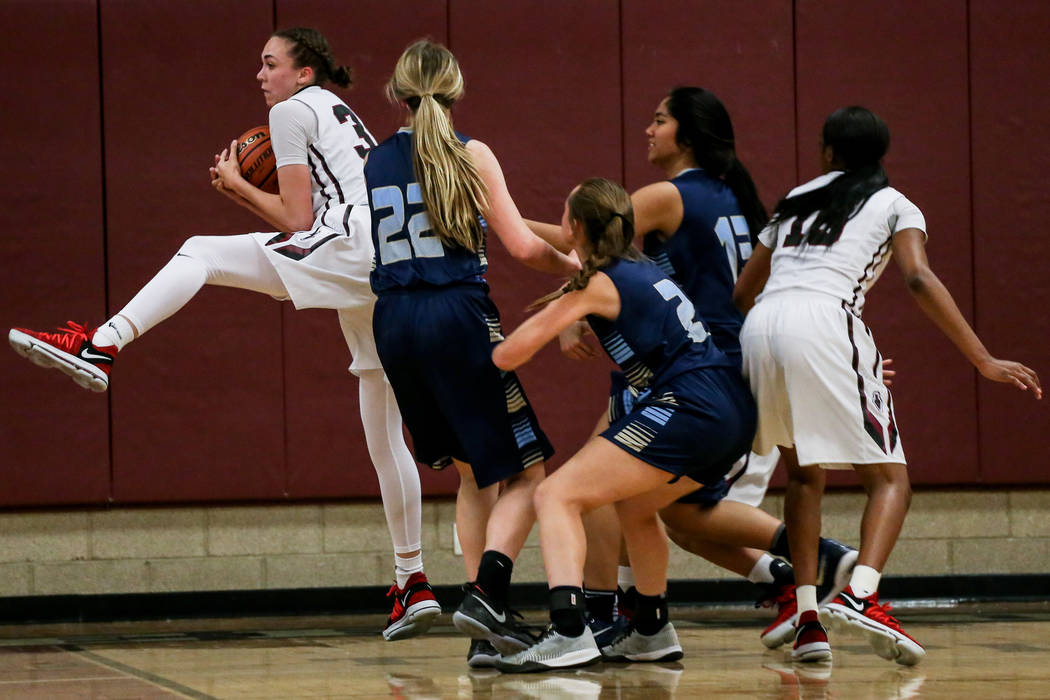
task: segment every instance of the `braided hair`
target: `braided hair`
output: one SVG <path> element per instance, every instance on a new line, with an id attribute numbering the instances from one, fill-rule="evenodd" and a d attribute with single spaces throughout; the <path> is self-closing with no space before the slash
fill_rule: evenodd
<path id="1" fill-rule="evenodd" d="M 570 221 L 579 223 L 582 227 L 589 249 L 589 256 L 582 262 L 581 269 L 562 288 L 534 302 L 529 308 L 538 308 L 571 291 L 584 289 L 592 277 L 616 259 L 639 260 L 645 258 L 632 243 L 635 235 L 633 207 L 630 196 L 619 184 L 605 178 L 591 178 L 582 182 L 568 197 L 568 212 Z"/>
<path id="2" fill-rule="evenodd" d="M 351 70 L 346 66 L 337 66 L 326 38 L 316 29 L 304 27 L 297 27 L 277 31 L 272 36 L 283 39 L 290 44 L 289 54 L 296 68 L 311 67 L 314 72 L 316 85 L 320 86 L 329 81 L 345 89 L 352 83 Z"/>

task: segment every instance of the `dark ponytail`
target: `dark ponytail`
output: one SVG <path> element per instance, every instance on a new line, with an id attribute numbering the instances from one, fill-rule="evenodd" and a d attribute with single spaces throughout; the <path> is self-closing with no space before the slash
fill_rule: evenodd
<path id="1" fill-rule="evenodd" d="M 291 45 L 289 52 L 295 68 L 312 67 L 315 77 L 314 84 L 320 86 L 327 82 L 332 82 L 340 87 L 347 88 L 352 82 L 351 70 L 346 66 L 336 65 L 332 52 L 325 37 L 315 28 L 297 27 L 276 31 L 273 36 L 284 39 Z"/>
<path id="2" fill-rule="evenodd" d="M 757 236 L 768 221 L 768 214 L 757 193 L 757 189 L 749 172 L 736 155 L 734 130 L 728 111 L 718 97 L 704 88 L 679 86 L 671 90 L 667 99 L 668 111 L 678 123 L 676 141 L 681 147 L 690 149 L 698 165 L 713 177 L 722 179 L 733 193 L 749 228 L 752 244 L 757 240 Z"/>
<path id="3" fill-rule="evenodd" d="M 781 200 L 775 208 L 771 224 L 778 224 L 793 218 L 797 221 L 799 226 L 816 211 L 817 216 L 800 241 L 813 245 L 830 245 L 837 241 L 847 221 L 859 211 L 873 194 L 889 185 L 889 179 L 880 162 L 889 148 L 889 130 L 885 123 L 874 113 L 862 107 L 853 106 L 838 109 L 828 117 L 823 128 L 823 145 L 831 148 L 835 162 L 846 171 L 823 187 Z"/>

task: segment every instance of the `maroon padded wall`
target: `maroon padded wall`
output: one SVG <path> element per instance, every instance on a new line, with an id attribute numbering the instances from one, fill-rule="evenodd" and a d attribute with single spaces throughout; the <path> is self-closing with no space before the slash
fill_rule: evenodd
<path id="1" fill-rule="evenodd" d="M 964 315 L 972 320 L 972 253 L 970 235 L 966 17 L 965 5 L 954 0 L 933 0 L 923 3 L 895 0 L 870 5 L 819 0 L 798 0 L 796 17 L 798 148 L 801 182 L 817 176 L 820 127 L 831 110 L 851 104 L 867 105 L 886 120 L 891 132 L 891 149 L 884 163 L 892 183 L 924 212 L 930 238 L 926 249 L 933 269 L 954 295 Z M 971 483 L 978 477 L 975 377 L 970 365 L 919 311 L 894 268 L 872 290 L 865 317 L 884 356 L 894 359 L 899 375 L 893 389 L 894 403 L 912 479 L 917 483 Z"/>
<path id="2" fill-rule="evenodd" d="M 973 0 L 970 4 L 974 222 L 976 316 L 979 333 L 992 354 L 1019 361 L 1041 372 L 1044 385 L 1050 378 L 1050 351 L 1046 348 L 1050 332 L 1050 289 L 1046 274 L 1050 245 L 1046 222 L 1050 221 L 1050 193 L 1046 185 L 1050 164 L 1050 141 L 1046 138 L 1050 99 L 1047 89 L 1050 45 L 1046 38 L 1050 23 L 1050 5 L 1039 0 L 1025 0 L 1006 4 L 985 0 Z M 1050 446 L 1042 437 L 1050 434 L 1050 407 L 1013 388 L 981 379 L 978 386 L 980 433 L 981 481 L 996 483 L 1047 483 Z"/>
<path id="3" fill-rule="evenodd" d="M 870 6 L 819 0 L 757 0 L 745 9 L 730 0 L 646 2 L 640 0 L 519 3 L 435 0 L 394 7 L 377 0 L 168 0 L 56 0 L 50 4 L 13 0 L 0 6 L 12 75 L 47 75 L 19 86 L 26 109 L 5 111 L 2 147 L 20 167 L 5 169 L 3 194 L 9 234 L 0 249 L 7 285 L 6 324 L 48 329 L 70 318 L 97 323 L 121 308 L 191 234 L 248 232 L 268 227 L 211 190 L 206 177 L 212 154 L 247 127 L 266 122 L 267 111 L 254 78 L 260 49 L 274 26 L 317 25 L 358 76 L 346 98 L 380 140 L 398 126 L 402 113 L 382 96 L 382 87 L 404 45 L 424 34 L 448 43 L 462 62 L 468 94 L 454 112 L 457 127 L 492 146 L 524 216 L 556 222 L 571 185 L 592 174 L 622 179 L 631 190 L 662 176 L 646 163 L 644 130 L 657 103 L 674 84 L 700 84 L 720 94 L 734 118 L 739 151 L 770 206 L 792 185 L 816 175 L 818 130 L 827 112 L 846 103 L 864 103 L 884 116 L 894 137 L 886 165 L 892 181 L 927 214 L 930 262 L 993 352 L 1047 371 L 1047 283 L 1014 260 L 1041 261 L 1050 200 L 1041 185 L 1050 157 L 1044 137 L 1050 11 L 1038 0 L 1013 3 L 893 0 Z M 86 393 L 57 373 L 37 369 L 9 352 L 3 364 L 2 506 L 371 497 L 378 493 L 361 432 L 355 380 L 345 374 L 349 358 L 331 310 L 301 311 L 249 292 L 206 287 L 188 306 L 120 354 L 109 396 Z M 915 484 L 1046 483 L 1046 447 L 1031 437 L 1050 428 L 1047 411 L 1017 391 L 979 379 L 964 359 L 917 309 L 892 266 L 872 295 L 865 318 L 900 373 L 893 391 Z M 583 442 L 605 402 L 607 361 L 570 362 L 551 346 L 520 372 L 561 462 Z M 524 320 L 526 304 L 559 282 L 516 263 L 492 240 L 490 281 L 508 331 Z M 424 472 L 425 493 L 452 494 L 456 477 Z M 76 139 L 55 140 L 74 120 Z"/>
<path id="4" fill-rule="evenodd" d="M 248 232 L 269 228 L 209 187 L 208 170 L 213 154 L 250 126 L 267 122 L 267 109 L 255 79 L 262 47 L 272 30 L 271 0 L 166 0 L 144 3 L 130 1 L 101 4 L 110 297 L 110 312 L 116 313 L 192 234 Z M 116 361 L 111 392 L 113 416 L 113 493 L 120 502 L 276 498 L 284 495 L 285 439 L 281 308 L 273 299 L 244 291 L 205 287 L 183 310 L 135 342 Z"/>
<path id="5" fill-rule="evenodd" d="M 360 417 L 357 380 L 346 372 L 351 359 L 338 325 L 336 311 L 319 309 L 297 311 L 289 304 L 284 304 L 283 319 L 286 435 L 287 445 L 287 495 L 292 498 L 378 497 L 380 488 L 366 449 Z M 348 3 L 337 0 L 278 0 L 276 7 L 276 26 L 321 26 L 338 61 L 352 67 L 354 82 L 349 91 L 337 90 L 380 142 L 400 125 L 400 111 L 386 99 L 383 89 L 404 46 L 425 35 L 445 42 L 447 9 L 444 2 L 421 3 L 414 12 L 395 23 L 389 23 L 389 4 L 380 0 Z M 427 469 L 421 470 L 424 494 L 453 493 L 459 480 L 452 469 L 440 473 Z M 369 27 L 383 26 L 382 32 L 370 31 Z"/>
<path id="6" fill-rule="evenodd" d="M 69 320 L 99 319 L 105 312 L 105 251 L 103 214 L 97 16 L 94 0 L 66 0 L 47 4 L 26 0 L 0 4 L 0 24 L 9 28 L 5 34 L 4 63 L 10 81 L 18 80 L 17 94 L 10 83 L 0 138 L 5 167 L 0 170 L 5 235 L 0 240 L 0 257 L 5 285 L 0 317 L 4 329 L 17 326 L 49 331 Z M 106 396 L 84 391 L 56 371 L 39 369 L 4 348 L 0 368 L 4 400 L 0 407 L 1 505 L 37 505 L 105 501 L 109 496 L 109 409 Z"/>
<path id="7" fill-rule="evenodd" d="M 703 87 L 717 95 L 725 104 L 733 122 L 739 157 L 751 172 L 764 202 L 770 207 L 795 182 L 793 37 L 791 0 L 765 0 L 748 3 L 748 12 L 740 12 L 740 4 L 731 0 L 697 3 L 691 0 L 677 0 L 661 3 L 659 12 L 654 13 L 652 3 L 641 0 L 623 0 L 624 141 L 625 181 L 631 191 L 665 176 L 648 163 L 645 131 L 657 106 L 673 86 L 688 85 Z"/>
<path id="8" fill-rule="evenodd" d="M 619 31 L 617 6 L 602 0 L 582 0 L 570 3 L 494 3 L 483 0 L 453 0 L 450 17 L 450 46 L 460 61 L 466 84 L 466 97 L 453 113 L 458 130 L 487 143 L 499 159 L 510 191 L 524 217 L 551 222 L 560 222 L 564 200 L 573 186 L 588 176 L 621 177 L 620 114 L 621 90 L 618 53 Z M 583 444 L 607 403 L 608 363 L 603 359 L 583 363 L 562 358 L 554 343 L 518 372 L 543 428 L 556 450 L 551 466 L 561 464 Z M 510 258 L 494 235 L 488 245 L 491 294 L 501 311 L 504 331 L 509 333 L 529 315 L 523 310 L 533 300 L 558 287 L 562 280 L 531 270 Z"/>

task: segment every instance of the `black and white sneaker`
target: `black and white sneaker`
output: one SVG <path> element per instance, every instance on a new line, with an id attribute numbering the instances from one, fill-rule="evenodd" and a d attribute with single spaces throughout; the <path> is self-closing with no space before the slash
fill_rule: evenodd
<path id="1" fill-rule="evenodd" d="M 584 666 L 598 662 L 603 657 L 589 628 L 584 626 L 583 633 L 577 637 L 569 637 L 559 634 L 552 624 L 539 639 L 529 647 L 515 654 L 502 657 L 494 666 L 499 670 L 508 673 L 522 673 L 558 670 Z"/>
<path id="2" fill-rule="evenodd" d="M 456 629 L 474 639 L 485 639 L 503 655 L 510 655 L 529 647 L 535 642 L 535 637 L 513 618 L 521 616 L 514 611 L 491 600 L 475 584 L 466 584 L 464 588 L 466 595 L 453 616 L 453 623 Z"/>
<path id="3" fill-rule="evenodd" d="M 664 662 L 677 661 L 683 657 L 683 651 L 673 626 L 669 621 L 653 635 L 644 635 L 631 624 L 606 646 L 601 647 L 601 652 L 605 661 L 614 662 Z"/>
<path id="4" fill-rule="evenodd" d="M 859 555 L 858 551 L 842 543 L 830 538 L 820 538 L 819 544 L 818 577 L 820 584 L 817 591 L 818 599 L 818 607 L 823 607 L 832 601 L 848 584 Z"/>
<path id="5" fill-rule="evenodd" d="M 496 663 L 502 657 L 492 644 L 485 639 L 472 639 L 470 645 L 467 657 L 468 666 L 472 668 L 494 668 Z"/>

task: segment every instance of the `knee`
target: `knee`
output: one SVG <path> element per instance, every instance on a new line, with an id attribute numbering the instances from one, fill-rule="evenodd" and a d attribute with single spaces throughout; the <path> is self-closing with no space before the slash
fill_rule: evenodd
<path id="1" fill-rule="evenodd" d="M 176 254 L 197 259 L 204 259 L 208 248 L 207 244 L 208 236 L 199 235 L 195 235 L 186 240 Z"/>
<path id="2" fill-rule="evenodd" d="M 551 480 L 543 480 L 536 485 L 533 495 L 533 505 L 537 512 L 539 512 L 559 500 L 559 494 L 557 489 L 551 487 Z"/>

